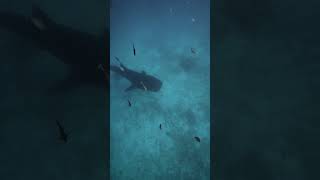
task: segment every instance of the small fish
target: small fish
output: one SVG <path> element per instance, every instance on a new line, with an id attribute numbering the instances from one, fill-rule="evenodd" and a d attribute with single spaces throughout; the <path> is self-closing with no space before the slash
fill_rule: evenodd
<path id="1" fill-rule="evenodd" d="M 159 127 L 161 131 L 162 128 L 162 125 L 160 123 Z"/>
<path id="2" fill-rule="evenodd" d="M 196 54 L 196 52 L 195 48 L 191 48 L 191 52 L 194 54 Z"/>
<path id="3" fill-rule="evenodd" d="M 200 142 L 201 141 L 199 137 L 196 136 L 194 137 L 196 141 Z"/>
<path id="4" fill-rule="evenodd" d="M 131 103 L 129 99 L 128 101 L 128 105 L 130 108 L 132 104 Z"/>
<path id="5" fill-rule="evenodd" d="M 59 121 L 56 121 L 59 131 L 59 140 L 64 143 L 66 143 L 68 140 L 68 135 L 65 131 L 65 130 L 62 125 L 61 125 Z"/>
<path id="6" fill-rule="evenodd" d="M 136 54 L 136 50 L 134 44 L 133 45 L 133 49 L 134 57 Z"/>

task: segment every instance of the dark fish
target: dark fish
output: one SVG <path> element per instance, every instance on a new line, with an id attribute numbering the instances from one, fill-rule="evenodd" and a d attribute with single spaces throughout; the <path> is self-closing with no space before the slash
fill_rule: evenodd
<path id="1" fill-rule="evenodd" d="M 66 143 L 68 140 L 68 135 L 65 131 L 65 130 L 62 125 L 61 125 L 59 121 L 56 121 L 59 131 L 59 140 L 63 142 L 64 143 Z"/>
<path id="2" fill-rule="evenodd" d="M 129 107 L 131 107 L 131 103 L 129 99 L 128 102 Z"/>
<path id="3" fill-rule="evenodd" d="M 200 142 L 200 138 L 196 136 L 194 137 L 196 141 Z"/>
<path id="4" fill-rule="evenodd" d="M 193 48 L 191 48 L 191 52 L 194 54 L 196 54 L 196 50 Z"/>
<path id="5" fill-rule="evenodd" d="M 160 123 L 159 129 L 160 127 L 160 131 L 162 129 L 162 125 Z"/>
<path id="6" fill-rule="evenodd" d="M 136 50 L 134 44 L 133 45 L 133 49 L 134 57 L 136 54 Z"/>

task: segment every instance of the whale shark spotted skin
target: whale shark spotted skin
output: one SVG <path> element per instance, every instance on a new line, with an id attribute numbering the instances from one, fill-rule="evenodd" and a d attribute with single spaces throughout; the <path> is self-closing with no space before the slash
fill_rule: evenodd
<path id="1" fill-rule="evenodd" d="M 50 53 L 52 55 L 56 57 L 69 67 L 69 74 L 67 78 L 61 82 L 59 84 L 56 89 L 67 89 L 73 87 L 78 87 L 83 85 L 87 85 L 99 87 L 106 87 L 107 82 L 103 73 L 98 67 L 100 65 L 107 66 L 109 55 L 109 30 L 106 28 L 101 36 L 97 36 L 85 32 L 81 32 L 72 28 L 55 22 L 37 6 L 33 6 L 32 11 L 32 17 L 27 17 L 10 12 L 0 12 L 0 28 L 4 28 L 16 33 L 31 40 L 35 46 Z"/>
<path id="2" fill-rule="evenodd" d="M 127 89 L 126 87 L 125 91 L 130 91 L 136 89 L 140 89 L 145 91 L 149 91 L 156 92 L 160 91 L 161 87 L 162 87 L 162 83 L 160 80 L 153 76 L 147 74 L 143 71 L 141 72 L 137 72 L 126 67 L 122 64 L 120 62 L 120 67 L 112 65 L 110 65 L 110 70 L 116 73 L 125 78 L 131 82 L 131 84 Z"/>

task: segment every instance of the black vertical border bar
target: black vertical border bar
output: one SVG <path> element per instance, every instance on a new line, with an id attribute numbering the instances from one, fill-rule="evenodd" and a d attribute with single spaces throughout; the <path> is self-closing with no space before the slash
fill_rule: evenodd
<path id="1" fill-rule="evenodd" d="M 106 90 L 105 92 L 107 93 L 106 98 L 106 113 L 107 111 L 105 122 L 106 120 L 106 142 L 105 140 L 106 146 L 106 151 L 107 149 L 106 156 L 106 179 L 109 180 L 110 178 L 110 81 L 108 80 L 106 84 L 107 84 Z M 110 64 L 110 16 L 111 0 L 106 0 L 106 16 L 105 20 L 106 30 L 106 54 L 105 61 L 106 59 L 106 69 L 108 74 L 109 74 Z"/>
<path id="2" fill-rule="evenodd" d="M 211 108 L 210 115 L 211 120 L 210 123 L 210 153 L 211 151 L 210 158 L 211 163 L 210 168 L 210 178 L 214 180 L 220 178 L 219 171 L 221 170 L 219 165 L 219 161 L 223 155 L 219 150 L 219 145 L 221 145 L 219 137 L 219 121 L 222 121 L 219 117 L 219 101 L 223 98 L 219 96 L 221 89 L 220 85 L 222 85 L 223 77 L 220 77 L 219 71 L 220 65 L 219 67 L 219 62 L 221 59 L 221 55 L 219 51 L 220 46 L 223 38 L 223 20 L 221 14 L 221 7 L 222 0 L 211 0 L 210 3 L 210 63 L 210 110 Z"/>
<path id="3" fill-rule="evenodd" d="M 213 141 L 214 143 L 213 134 L 213 129 L 214 131 L 213 124 L 213 112 L 212 114 L 213 108 L 213 75 L 212 71 L 214 66 L 213 65 L 213 56 L 214 52 L 213 45 L 213 28 L 214 30 L 213 22 L 213 18 L 214 2 L 217 0 L 210 0 L 210 44 L 209 42 L 210 50 L 210 91 L 210 178 L 211 180 L 214 179 L 214 148 Z"/>
<path id="4" fill-rule="evenodd" d="M 212 73 L 214 66 L 213 64 L 214 60 L 213 56 L 214 54 L 214 47 L 213 49 L 214 41 L 214 34 L 215 26 L 213 25 L 214 21 L 214 17 L 215 17 L 213 12 L 215 7 L 214 4 L 216 1 L 217 0 L 213 0 L 211 1 L 210 2 L 210 47 L 210 153 L 210 179 L 213 180 L 214 178 L 214 158 L 215 152 L 214 147 L 215 147 L 213 143 L 215 142 L 214 135 L 214 120 L 213 105 L 214 107 L 213 100 L 214 91 L 213 86 L 213 71 Z"/>

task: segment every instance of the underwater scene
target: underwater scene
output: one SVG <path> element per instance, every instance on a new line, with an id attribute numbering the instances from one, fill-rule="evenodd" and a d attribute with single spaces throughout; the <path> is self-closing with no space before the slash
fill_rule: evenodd
<path id="1" fill-rule="evenodd" d="M 112 0 L 110 7 L 110 126 L 110 171 L 112 180 L 128 180 L 132 179 L 151 180 L 168 180 L 172 179 L 193 180 L 206 180 L 210 178 L 210 0 L 166 0 L 162 1 L 138 0 Z"/>

